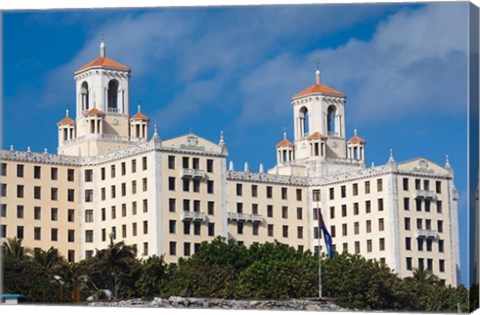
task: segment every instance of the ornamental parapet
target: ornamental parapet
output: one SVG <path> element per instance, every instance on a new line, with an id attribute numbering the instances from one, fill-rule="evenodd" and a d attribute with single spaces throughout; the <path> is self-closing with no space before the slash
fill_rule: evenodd
<path id="1" fill-rule="evenodd" d="M 203 170 L 193 169 L 189 169 L 183 168 L 181 169 L 180 170 L 180 174 L 181 178 L 185 178 L 204 179 L 206 176 L 206 172 Z"/>
<path id="2" fill-rule="evenodd" d="M 290 185 L 297 186 L 307 186 L 307 177 L 294 176 L 284 175 L 280 175 L 264 173 L 257 173 L 249 172 L 228 170 L 227 173 L 227 180 L 231 180 L 253 182 L 276 184 Z"/>
<path id="3" fill-rule="evenodd" d="M 426 199 L 435 200 L 437 197 L 436 193 L 434 191 L 426 190 L 415 190 L 414 193 L 414 197 L 420 199 Z"/>
<path id="4" fill-rule="evenodd" d="M 227 215 L 227 219 L 231 221 L 237 221 L 254 222 L 259 223 L 263 222 L 263 216 L 254 214 L 239 213 L 233 212 L 228 212 Z"/>

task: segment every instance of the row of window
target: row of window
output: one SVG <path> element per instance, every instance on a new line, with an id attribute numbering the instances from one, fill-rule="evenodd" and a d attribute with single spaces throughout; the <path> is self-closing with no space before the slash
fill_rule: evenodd
<path id="1" fill-rule="evenodd" d="M 282 206 L 281 216 L 284 220 L 289 218 L 289 208 L 286 206 Z M 297 207 L 296 210 L 296 217 L 299 221 L 303 219 L 303 208 L 301 207 Z M 273 205 L 267 205 L 267 217 L 273 217 L 274 215 L 274 209 Z M 240 202 L 239 202 L 237 203 L 236 204 L 236 213 L 243 213 L 244 211 L 244 204 Z M 255 215 L 259 214 L 258 213 L 258 204 L 252 202 L 251 207 L 251 213 Z"/>
<path id="2" fill-rule="evenodd" d="M 353 234 L 355 235 L 359 235 L 360 233 L 360 222 L 354 222 L 353 225 Z M 368 233 L 372 233 L 372 221 L 368 219 L 365 223 L 365 232 Z M 383 218 L 379 218 L 381 219 L 378 219 L 378 231 L 384 231 L 385 227 L 385 223 Z M 349 231 L 347 222 L 341 225 L 342 229 L 342 236 L 348 236 L 348 231 Z M 318 227 L 314 227 L 314 238 L 317 239 L 322 237 Z M 336 237 L 336 226 L 331 224 L 330 229 L 330 234 L 332 237 Z"/>
<path id="3" fill-rule="evenodd" d="M 89 223 L 94 222 L 94 209 L 86 209 L 85 212 L 85 222 Z M 117 217 L 117 206 L 113 204 L 110 208 L 110 219 L 115 220 Z M 122 202 L 120 209 L 122 218 L 127 216 L 127 204 Z M 148 200 L 143 198 L 142 203 L 142 209 L 143 213 L 148 213 Z M 135 216 L 137 213 L 137 201 L 133 201 L 131 204 L 131 214 Z M 107 208 L 101 208 L 101 221 L 107 221 Z"/>
<path id="4" fill-rule="evenodd" d="M 432 208 L 432 204 L 431 200 L 426 199 L 424 200 L 418 198 L 416 199 L 415 200 L 415 207 L 416 211 L 420 211 L 424 210 L 426 212 L 431 212 Z M 443 211 L 443 204 L 441 200 L 436 200 L 434 203 L 436 207 L 436 212 L 438 213 L 442 213 Z M 410 198 L 404 198 L 403 200 L 403 204 L 404 210 L 410 210 Z"/>
<path id="5" fill-rule="evenodd" d="M 25 174 L 25 165 L 23 164 L 17 164 L 16 167 L 16 174 L 18 178 L 24 178 Z M 35 165 L 33 171 L 34 179 L 41 179 L 42 177 L 42 167 L 40 166 Z M 50 179 L 53 180 L 58 180 L 58 168 L 56 167 L 50 167 Z M 0 163 L 0 175 L 3 176 L 7 176 L 7 163 Z M 70 182 L 74 181 L 74 169 L 67 169 L 67 181 L 71 181 Z"/>
<path id="6" fill-rule="evenodd" d="M 433 240 L 428 238 L 427 239 L 421 238 L 417 238 L 417 246 L 416 250 L 419 251 L 424 251 L 424 247 L 426 252 L 432 252 L 433 248 Z M 437 242 L 437 251 L 441 253 L 445 252 L 444 251 L 444 240 L 438 239 Z M 412 250 L 412 240 L 410 237 L 406 237 L 405 240 L 405 249 L 408 250 Z"/>
<path id="7" fill-rule="evenodd" d="M 168 190 L 171 191 L 176 191 L 176 177 L 168 177 Z M 207 193 L 212 194 L 214 193 L 214 181 L 212 180 L 207 180 L 206 183 L 207 189 Z M 190 180 L 184 178 L 183 181 L 183 191 L 185 192 L 189 192 L 190 190 Z M 193 191 L 196 192 L 200 192 L 200 181 L 196 180 L 193 180 Z"/>
<path id="8" fill-rule="evenodd" d="M 431 219 L 427 219 L 417 218 L 416 221 L 416 229 L 421 230 L 425 229 L 426 230 L 432 230 L 432 221 Z M 412 226 L 411 222 L 411 218 L 405 216 L 404 221 L 404 229 L 407 230 L 411 230 Z M 443 233 L 444 229 L 444 227 L 443 220 L 437 220 L 437 222 L 436 231 L 439 233 Z M 425 222 L 425 225 L 422 223 Z"/>
<path id="9" fill-rule="evenodd" d="M 38 241 L 42 241 L 42 227 L 33 227 L 33 234 L 34 240 Z M 59 232 L 57 228 L 50 228 L 50 235 L 49 240 L 54 242 L 58 241 L 59 236 Z M 24 239 L 25 235 L 25 227 L 20 225 L 16 227 L 16 237 L 19 239 Z M 66 237 L 67 241 L 71 243 L 75 242 L 75 230 L 68 229 Z M 0 227 L 0 237 L 5 238 L 7 237 L 7 225 L 2 224 Z M 44 228 L 44 231 L 49 229 Z"/>
<path id="10" fill-rule="evenodd" d="M 33 216 L 34 220 L 42 220 L 42 213 L 46 210 L 42 210 L 43 207 L 35 206 L 33 210 Z M 25 219 L 25 209 L 24 205 L 17 205 L 16 210 L 16 218 L 21 219 Z M 58 221 L 59 213 L 58 208 L 50 208 L 50 221 Z M 67 209 L 67 222 L 75 222 L 75 209 Z M 0 204 L 0 217 L 4 217 L 4 218 L 8 217 L 7 204 Z"/>
<path id="11" fill-rule="evenodd" d="M 25 187 L 24 185 L 16 185 L 16 198 L 26 198 Z M 36 200 L 42 199 L 42 186 L 33 186 L 33 199 L 38 199 Z M 58 201 L 59 195 L 59 189 L 55 187 L 50 187 L 50 201 Z M 75 193 L 74 189 L 67 189 L 67 202 L 75 202 Z M 0 184 L 0 197 L 7 197 L 7 188 L 8 188 L 7 184 Z"/>
<path id="12" fill-rule="evenodd" d="M 372 212 L 372 205 L 370 200 L 366 200 L 364 204 L 365 205 L 364 209 L 364 213 L 368 214 Z M 378 198 L 377 201 L 377 211 L 382 211 L 386 208 L 384 206 L 384 202 L 383 198 Z M 359 215 L 360 213 L 360 207 L 358 202 L 354 203 L 353 202 L 352 209 L 353 215 Z M 348 212 L 348 208 L 346 204 L 342 205 L 341 206 L 341 214 L 340 212 L 341 217 L 347 217 L 349 213 Z M 332 219 L 336 218 L 336 210 L 335 206 L 331 206 L 330 208 L 329 206 L 329 213 L 330 219 Z M 318 220 L 318 213 L 323 211 L 319 208 L 314 208 L 313 211 L 313 218 L 314 220 Z M 322 217 L 324 217 L 323 213 L 322 212 Z"/>
<path id="13" fill-rule="evenodd" d="M 88 169 L 86 170 L 85 171 L 85 182 L 89 182 L 93 181 L 93 171 L 92 169 Z M 120 175 L 124 177 L 127 173 L 127 163 L 125 162 L 121 162 L 120 165 Z M 132 159 L 131 161 L 131 165 L 130 172 L 132 173 L 136 173 L 137 169 L 137 159 Z M 114 178 L 117 176 L 116 171 L 116 166 L 118 165 L 113 164 L 111 165 L 110 166 L 110 178 Z M 106 171 L 107 167 L 103 167 L 100 169 L 101 181 L 105 180 L 107 176 Z M 147 157 L 142 157 L 142 170 L 147 170 Z"/>
<path id="14" fill-rule="evenodd" d="M 415 187 L 414 185 L 415 190 L 421 190 L 430 191 L 431 189 L 430 184 L 430 180 L 426 179 L 423 180 L 423 189 L 422 186 L 422 180 L 420 179 L 415 179 L 414 184 L 415 182 Z M 409 178 L 403 178 L 402 186 L 404 191 L 409 191 L 410 188 L 409 184 L 410 182 Z M 437 193 L 441 193 L 442 191 L 441 185 L 441 181 L 435 181 L 435 192 Z"/>
<path id="15" fill-rule="evenodd" d="M 94 242 L 94 230 L 85 230 L 85 242 L 90 243 Z M 131 229 L 131 236 L 134 237 L 138 235 L 138 227 L 137 222 L 133 222 Z M 142 221 L 142 228 L 143 226 L 142 233 L 147 236 L 149 230 L 148 221 Z M 121 238 L 127 238 L 127 224 L 123 224 L 121 227 Z M 115 227 L 111 227 L 111 231 L 109 235 L 115 240 L 117 239 L 117 227 L 113 226 Z M 107 231 L 104 227 L 101 231 L 101 241 L 107 241 Z"/>
<path id="16" fill-rule="evenodd" d="M 190 158 L 188 157 L 182 157 L 182 168 L 185 169 L 196 169 L 196 170 L 200 169 L 200 159 L 198 158 L 191 158 L 191 165 L 190 162 Z M 176 169 L 176 156 L 172 155 L 168 155 L 168 168 L 171 169 Z M 212 173 L 213 173 L 214 169 L 214 160 L 212 159 L 208 159 L 207 158 L 205 167 L 207 172 Z"/>
<path id="17" fill-rule="evenodd" d="M 183 235 L 196 235 L 200 236 L 201 234 L 201 228 L 202 224 L 201 222 L 197 222 L 183 221 Z M 177 234 L 177 221 L 175 220 L 169 220 L 169 233 L 172 234 Z M 211 222 L 207 222 L 207 232 L 208 236 L 215 236 L 215 223 Z"/>
<path id="18" fill-rule="evenodd" d="M 117 186 L 115 185 L 111 185 L 110 190 L 110 198 L 112 199 L 116 198 L 117 194 Z M 121 183 L 120 186 L 120 193 L 122 197 L 127 195 L 127 183 Z M 135 180 L 131 181 L 131 194 L 136 194 L 137 192 L 137 182 L 138 181 Z M 144 192 L 148 190 L 148 182 L 147 178 L 143 178 L 142 181 L 142 191 Z M 106 187 L 102 187 L 101 190 L 101 199 L 102 201 L 106 200 L 107 196 L 107 191 Z"/>
<path id="19" fill-rule="evenodd" d="M 433 259 L 426 259 L 426 266 L 425 263 L 425 259 L 423 258 L 418 258 L 418 268 L 424 268 L 430 270 L 434 272 L 445 272 L 445 260 L 441 259 L 438 260 L 438 269 L 434 271 L 433 264 Z M 412 270 L 413 268 L 412 261 L 412 257 L 406 257 L 406 269 L 408 270 Z"/>
<path id="20" fill-rule="evenodd" d="M 241 183 L 237 183 L 236 186 L 236 195 L 239 196 L 243 196 L 244 194 L 243 184 Z M 252 186 L 251 184 L 251 191 L 250 193 L 251 197 L 258 197 L 258 185 L 253 184 Z M 281 199 L 283 200 L 287 200 L 288 198 L 288 188 L 286 187 L 281 187 Z M 273 187 L 271 186 L 267 186 L 266 189 L 266 197 L 269 198 L 273 198 Z M 302 201 L 303 197 L 303 190 L 301 189 L 296 189 L 296 200 L 298 201 Z"/>
<path id="21" fill-rule="evenodd" d="M 192 244 L 189 242 L 184 242 L 183 245 L 183 256 L 189 256 L 193 253 L 191 252 Z M 177 256 L 177 242 L 173 241 L 172 241 L 170 242 L 169 243 L 169 254 L 172 256 Z M 199 249 L 201 244 L 199 243 L 194 243 L 193 246 L 194 253 L 197 253 Z"/>

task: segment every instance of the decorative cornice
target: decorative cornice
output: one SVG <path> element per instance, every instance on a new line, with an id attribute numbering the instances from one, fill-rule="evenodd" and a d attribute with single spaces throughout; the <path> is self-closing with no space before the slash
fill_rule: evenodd
<path id="1" fill-rule="evenodd" d="M 288 185 L 297 186 L 307 186 L 307 177 L 293 176 L 283 175 L 279 175 L 264 173 L 259 173 L 236 171 L 231 170 L 227 172 L 227 180 L 231 180 L 251 182 Z"/>

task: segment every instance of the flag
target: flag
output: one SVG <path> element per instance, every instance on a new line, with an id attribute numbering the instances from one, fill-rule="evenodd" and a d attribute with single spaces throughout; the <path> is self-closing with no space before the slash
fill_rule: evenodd
<path id="1" fill-rule="evenodd" d="M 332 259 L 334 254 L 333 249 L 332 240 L 331 236 L 326 227 L 324 223 L 322 214 L 321 213 L 320 208 L 317 209 L 318 213 L 319 228 L 323 233 L 324 238 L 327 251 L 328 254 L 330 259 Z"/>

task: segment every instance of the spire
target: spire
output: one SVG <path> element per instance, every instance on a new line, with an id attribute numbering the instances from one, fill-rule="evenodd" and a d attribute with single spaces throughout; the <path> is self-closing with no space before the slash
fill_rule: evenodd
<path id="1" fill-rule="evenodd" d="M 357 135 L 357 129 L 354 129 L 354 137 L 358 136 Z"/>
<path id="2" fill-rule="evenodd" d="M 319 64 L 319 60 L 317 57 L 316 62 L 316 73 L 315 71 L 316 79 L 316 84 L 320 84 L 320 75 Z"/>
<path id="3" fill-rule="evenodd" d="M 157 140 L 161 139 L 160 138 L 157 131 L 157 124 L 154 124 L 154 132 L 152 138 L 152 139 Z"/>
<path id="4" fill-rule="evenodd" d="M 220 131 L 220 138 L 219 145 L 223 145 L 221 146 L 225 145 L 223 134 L 223 131 Z"/>
<path id="5" fill-rule="evenodd" d="M 229 164 L 229 171 L 233 171 L 234 170 L 234 166 L 233 161 L 230 161 Z"/>
<path id="6" fill-rule="evenodd" d="M 66 118 L 70 117 L 69 116 L 68 103 L 66 106 Z"/>
<path id="7" fill-rule="evenodd" d="M 449 157 L 447 153 L 446 158 L 446 160 L 444 168 L 449 169 L 451 169 L 452 168 L 449 162 Z"/>
<path id="8" fill-rule="evenodd" d="M 396 162 L 393 156 L 393 151 L 394 150 L 390 149 L 390 156 L 388 162 L 388 163 L 394 165 L 392 164 L 396 164 Z"/>
<path id="9" fill-rule="evenodd" d="M 249 169 L 248 164 L 246 161 L 244 165 L 244 170 L 245 172 L 249 172 Z"/>
<path id="10" fill-rule="evenodd" d="M 106 49 L 103 37 L 103 31 L 102 34 L 102 38 L 100 46 L 100 57 L 105 57 L 106 55 Z"/>
<path id="11" fill-rule="evenodd" d="M 264 168 L 263 163 L 260 163 L 259 169 L 259 173 L 264 173 Z"/>

